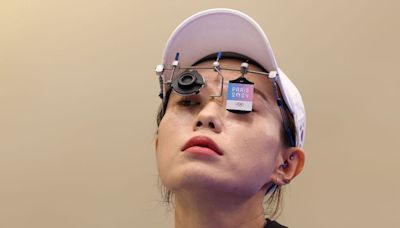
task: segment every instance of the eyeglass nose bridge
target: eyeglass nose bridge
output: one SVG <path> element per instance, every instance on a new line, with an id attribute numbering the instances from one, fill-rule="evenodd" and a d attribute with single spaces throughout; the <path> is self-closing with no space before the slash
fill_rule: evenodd
<path id="1" fill-rule="evenodd" d="M 212 98 L 222 97 L 223 96 L 224 84 L 224 78 L 221 72 L 219 67 L 215 66 L 215 63 L 214 65 L 214 71 L 217 72 L 217 75 L 220 79 L 220 91 L 218 95 L 210 95 L 211 99 Z"/>

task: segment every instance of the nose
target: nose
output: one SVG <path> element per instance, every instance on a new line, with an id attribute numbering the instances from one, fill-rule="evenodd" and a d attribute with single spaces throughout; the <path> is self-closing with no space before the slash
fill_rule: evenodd
<path id="1" fill-rule="evenodd" d="M 198 114 L 197 117 L 194 122 L 194 130 L 207 129 L 212 131 L 215 133 L 220 133 L 222 129 L 221 110 L 220 112 L 221 107 L 215 102 L 211 101 L 205 106 L 202 109 Z"/>

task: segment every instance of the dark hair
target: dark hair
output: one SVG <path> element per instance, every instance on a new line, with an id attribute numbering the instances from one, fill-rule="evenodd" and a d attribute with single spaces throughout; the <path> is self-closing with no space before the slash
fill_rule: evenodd
<path id="1" fill-rule="evenodd" d="M 266 192 L 266 196 L 264 201 L 265 207 L 265 215 L 272 219 L 278 218 L 283 208 L 283 186 L 278 185 L 273 188 L 270 192 Z M 157 134 L 160 123 L 166 112 L 170 95 L 172 91 L 170 88 L 165 95 L 165 102 L 161 103 L 158 109 L 156 120 L 157 120 Z M 289 124 L 289 128 L 293 135 L 295 135 L 295 126 L 293 117 L 286 104 L 283 99 L 283 104 L 285 115 Z M 173 195 L 171 191 L 162 185 L 161 181 L 159 181 L 159 184 L 163 198 L 163 202 L 169 205 L 172 201 L 172 197 Z M 283 140 L 283 146 L 287 148 L 291 147 L 291 142 L 286 133 L 282 124 L 280 135 Z M 192 65 L 196 65 L 202 62 L 210 60 L 215 59 L 216 53 L 211 55 L 207 56 L 198 61 Z M 228 58 L 238 59 L 243 61 L 245 56 L 234 53 L 230 56 Z M 246 61 L 259 67 L 265 71 L 266 70 L 254 61 L 247 58 Z M 280 90 L 279 92 L 279 96 L 282 97 Z M 224 55 L 226 57 L 225 52 Z"/>

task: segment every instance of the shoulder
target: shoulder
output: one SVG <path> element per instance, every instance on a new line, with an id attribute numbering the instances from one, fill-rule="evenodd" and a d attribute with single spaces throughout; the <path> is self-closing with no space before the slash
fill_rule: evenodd
<path id="1" fill-rule="evenodd" d="M 271 219 L 266 219 L 266 223 L 264 227 L 265 228 L 287 228 L 287 227 L 280 224 L 275 221 L 269 220 Z"/>

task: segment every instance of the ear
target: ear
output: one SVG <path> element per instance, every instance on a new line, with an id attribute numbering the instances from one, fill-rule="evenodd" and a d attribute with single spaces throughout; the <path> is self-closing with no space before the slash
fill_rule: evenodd
<path id="1" fill-rule="evenodd" d="M 281 156 L 283 156 L 278 160 L 281 162 L 276 169 L 272 176 L 272 181 L 277 185 L 283 185 L 287 184 L 297 176 L 302 170 L 304 166 L 305 160 L 305 156 L 304 152 L 301 148 L 295 147 L 291 147 L 289 148 L 284 150 Z"/>

